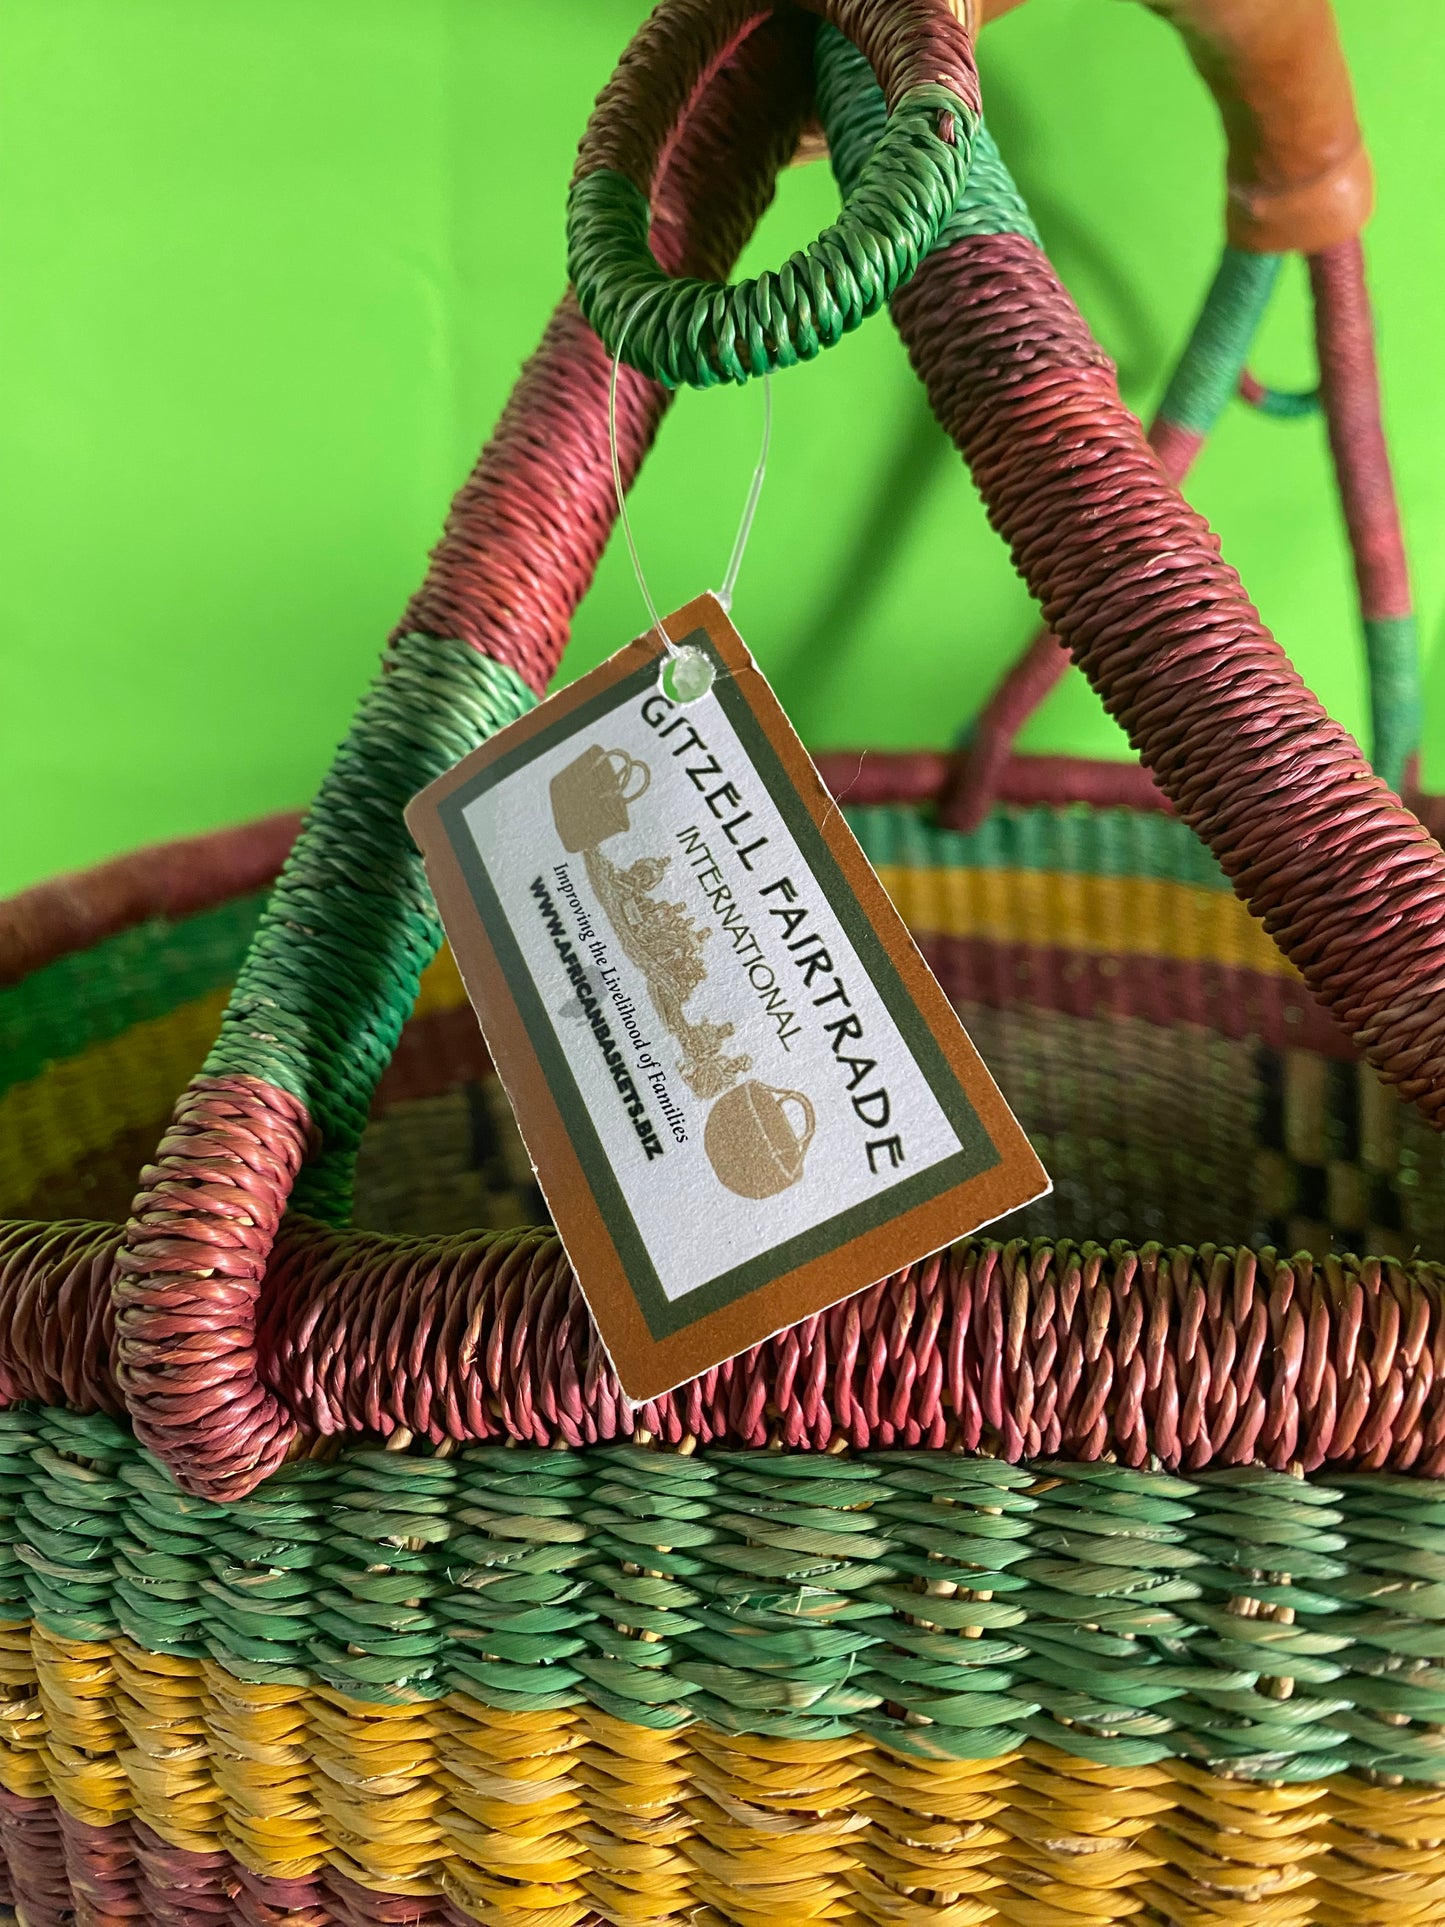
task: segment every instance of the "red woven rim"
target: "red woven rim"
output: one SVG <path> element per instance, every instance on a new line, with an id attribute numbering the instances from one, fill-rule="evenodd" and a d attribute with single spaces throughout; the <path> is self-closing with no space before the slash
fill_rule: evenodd
<path id="1" fill-rule="evenodd" d="M 299 812 L 286 812 L 198 837 L 164 842 L 40 884 L 0 902 L 0 986 L 13 984 L 48 964 L 152 919 L 174 919 L 198 913 L 265 888 L 274 880 L 301 824 Z M 993 801 L 1008 807 L 1115 808 L 1172 814 L 1174 808 L 1142 764 L 1016 752 L 1002 765 Z M 955 771 L 953 752 L 929 750 L 897 751 L 842 749 L 820 752 L 815 760 L 825 785 L 844 806 L 932 806 L 941 802 Z M 1417 792 L 1408 797 L 1409 806 L 1438 840 L 1445 839 L 1445 795 Z"/>
<path id="2" fill-rule="evenodd" d="M 299 813 L 282 813 L 229 829 L 163 843 L 36 885 L 0 904 L 0 985 L 12 984 L 61 956 L 84 950 L 103 939 L 154 917 L 173 919 L 200 912 L 265 887 L 275 878 L 300 826 Z"/>
<path id="3" fill-rule="evenodd" d="M 1445 1471 L 1445 1268 L 1416 1262 L 1291 1259 L 1245 1250 L 977 1242 L 940 1253 L 640 1408 L 624 1400 L 556 1235 L 537 1230 L 434 1239 L 332 1231 L 290 1216 L 280 1230 L 261 1297 L 256 1343 L 257 1380 L 307 1435 L 405 1433 L 420 1439 L 581 1445 L 631 1437 L 751 1447 L 983 1449 L 1012 1460 L 1057 1457 L 1198 1469 L 1210 1464 Z M 0 1227 L 0 1400 L 122 1413 L 112 1365 L 116 1321 L 108 1289 L 122 1230 L 75 1224 Z"/>

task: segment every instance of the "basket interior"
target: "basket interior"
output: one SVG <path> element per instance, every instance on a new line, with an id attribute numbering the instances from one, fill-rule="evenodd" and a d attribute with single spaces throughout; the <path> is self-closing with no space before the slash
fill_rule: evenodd
<path id="1" fill-rule="evenodd" d="M 1445 1257 L 1445 1144 L 1364 1067 L 1242 907 L 1191 832 L 1162 814 L 1078 808 L 999 810 L 973 835 L 942 832 L 913 811 L 871 808 L 849 819 L 1053 1178 L 1053 1194 L 1002 1223 L 998 1235 L 1198 1245 L 1210 1243 L 1397 1256 Z M 252 896 L 174 924 L 148 923 L 51 965 L 0 995 L 0 1215 L 121 1219 L 178 1091 L 202 1061 L 261 904 Z M 437 1234 L 541 1222 L 546 1208 L 448 952 L 427 973 L 397 1056 L 382 1083 L 358 1161 L 355 1223 L 370 1230 Z"/>

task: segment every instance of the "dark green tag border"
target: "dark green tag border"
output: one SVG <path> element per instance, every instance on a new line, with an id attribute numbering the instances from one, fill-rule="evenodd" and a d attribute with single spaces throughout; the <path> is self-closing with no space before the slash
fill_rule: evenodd
<path id="1" fill-rule="evenodd" d="M 947 1057 L 903 984 L 896 967 L 754 713 L 704 630 L 698 629 L 680 644 L 704 650 L 719 673 L 713 692 L 824 895 L 963 1147 L 959 1152 L 705 1282 L 675 1301 L 667 1298 L 478 849 L 465 823 L 465 811 L 476 799 L 556 745 L 579 733 L 656 687 L 657 663 L 651 662 L 573 708 L 555 727 L 536 730 L 446 797 L 437 812 L 514 999 L 652 1338 L 660 1342 L 807 1262 L 827 1255 L 891 1217 L 903 1214 L 996 1167 L 1002 1161 Z"/>

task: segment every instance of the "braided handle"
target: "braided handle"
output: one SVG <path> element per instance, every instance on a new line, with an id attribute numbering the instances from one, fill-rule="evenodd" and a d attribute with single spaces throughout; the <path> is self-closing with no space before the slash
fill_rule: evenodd
<path id="1" fill-rule="evenodd" d="M 333 1223 L 347 1216 L 352 1163 L 375 1084 L 393 1049 L 442 930 L 401 811 L 417 789 L 530 704 L 557 666 L 572 610 L 594 572 L 616 515 L 608 446 L 609 357 L 568 297 L 557 310 L 473 476 L 458 497 L 425 584 L 320 793 L 274 893 L 225 1015 L 217 1047 L 184 1096 L 143 1184 L 115 1264 L 116 1374 L 138 1435 L 189 1490 L 216 1498 L 245 1494 L 288 1455 L 297 1422 L 258 1375 L 256 1300 L 287 1201 Z M 681 271 L 726 272 L 767 202 L 777 170 L 790 154 L 810 98 L 812 22 L 790 11 L 768 18 L 716 57 L 656 184 L 654 235 L 665 259 Z M 629 371 L 619 384 L 617 426 L 622 473 L 634 475 L 665 407 L 665 392 Z"/>
<path id="2" fill-rule="evenodd" d="M 1310 257 L 1322 400 L 1355 571 L 1366 654 L 1372 765 L 1396 793 L 1406 793 L 1419 744 L 1423 712 L 1416 632 L 1404 546 L 1382 421 L 1372 319 L 1360 243 L 1349 240 Z M 1280 258 L 1230 249 L 1148 435 L 1170 480 L 1181 485 L 1212 424 L 1235 387 L 1248 399 L 1263 392 L 1244 371 L 1250 340 Z M 974 829 L 992 807 L 1020 730 L 1060 679 L 1070 659 L 1063 645 L 1045 628 L 1003 676 L 980 713 L 972 738 L 956 755 L 939 811 L 947 827 Z M 1274 407 L 1276 414 L 1310 412 L 1319 404 L 1312 390 L 1309 409 Z"/>
<path id="3" fill-rule="evenodd" d="M 936 241 L 967 176 L 980 103 L 970 35 L 945 0 L 803 0 L 848 35 L 871 64 L 888 105 L 886 125 L 848 194 L 839 221 L 780 270 L 735 284 L 669 276 L 649 244 L 649 206 L 654 177 L 704 64 L 757 13 L 756 0 L 665 0 L 636 36 L 599 100 L 582 142 L 568 204 L 568 266 L 583 312 L 599 334 L 633 366 L 669 386 L 741 381 L 813 358 L 882 307 Z"/>
<path id="4" fill-rule="evenodd" d="M 1354 740 L 1326 714 L 1262 624 L 1207 526 L 1170 485 L 1135 419 L 1121 402 L 1110 366 L 1034 240 L 1019 231 L 996 231 L 934 252 L 894 303 L 894 317 L 938 415 L 969 463 L 984 502 L 1045 614 L 1184 818 L 1210 847 L 1251 908 L 1378 1071 L 1437 1126 L 1445 1124 L 1445 852 L 1366 764 Z M 843 90 L 822 80 L 819 92 L 835 160 L 853 150 L 833 138 L 829 104 Z M 824 68 L 853 60 L 844 42 L 830 35 L 819 46 Z"/>
<path id="5" fill-rule="evenodd" d="M 1242 375 L 1249 350 L 1277 278 L 1280 257 L 1227 248 L 1148 434 L 1168 478 L 1180 487 Z M 946 827 L 964 831 L 977 827 L 993 805 L 1020 731 L 1057 685 L 1069 663 L 1068 652 L 1049 628 L 1042 628 L 1003 675 L 980 712 L 970 738 L 956 752 L 940 803 L 940 819 Z"/>
<path id="6" fill-rule="evenodd" d="M 1145 0 L 1178 28 L 1220 108 L 1229 145 L 1226 254 L 1195 331 L 1160 406 L 1149 436 L 1171 481 L 1181 483 L 1226 399 L 1243 382 L 1245 358 L 1283 251 L 1318 253 L 1313 269 L 1322 370 L 1330 367 L 1330 434 L 1359 578 L 1370 679 L 1372 761 L 1388 783 L 1399 790 L 1418 742 L 1420 709 L 1415 635 L 1392 485 L 1380 427 L 1367 296 L 1347 248 L 1371 211 L 1372 181 L 1330 0 Z M 980 715 L 972 740 L 955 758 L 941 805 L 942 819 L 956 829 L 974 828 L 991 806 L 1019 731 L 1063 675 L 1069 653 L 1045 628 L 1001 681 Z M 983 23 L 1012 10 L 1021 0 L 979 0 Z"/>

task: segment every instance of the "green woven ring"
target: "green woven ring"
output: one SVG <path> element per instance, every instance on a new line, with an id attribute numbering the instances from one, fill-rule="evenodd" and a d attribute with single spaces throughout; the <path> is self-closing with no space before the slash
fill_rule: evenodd
<path id="1" fill-rule="evenodd" d="M 1304 419 L 1317 415 L 1321 409 L 1321 395 L 1318 387 L 1299 391 L 1278 390 L 1261 384 L 1258 392 L 1248 397 L 1252 406 L 1260 413 L 1275 419 L 1285 420 Z"/>
<path id="2" fill-rule="evenodd" d="M 606 344 L 632 366 L 668 386 L 710 387 L 726 380 L 740 382 L 812 359 L 883 307 L 934 245 L 960 196 L 968 174 L 977 117 L 949 88 L 924 83 L 906 91 L 893 111 L 836 223 L 779 269 L 732 285 L 671 277 L 660 267 L 649 245 L 650 212 L 646 197 L 630 179 L 611 168 L 596 168 L 575 180 L 568 203 L 568 266 L 583 313 Z"/>
<path id="3" fill-rule="evenodd" d="M 840 30 L 825 21 L 818 27 L 814 56 L 817 115 L 825 131 L 834 174 L 845 200 L 852 185 L 861 181 L 871 156 L 884 136 L 889 119 L 883 92 L 866 57 Z M 970 162 L 958 198 L 932 245 L 938 249 L 981 234 L 1021 233 L 1042 247 L 1040 235 L 983 119 L 972 130 Z"/>

